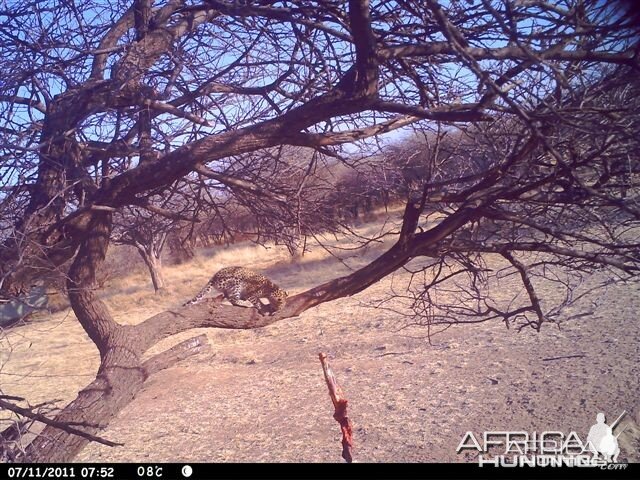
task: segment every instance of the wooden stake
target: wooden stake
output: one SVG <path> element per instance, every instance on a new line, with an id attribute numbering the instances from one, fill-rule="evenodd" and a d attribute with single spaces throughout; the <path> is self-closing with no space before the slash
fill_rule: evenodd
<path id="1" fill-rule="evenodd" d="M 342 448 L 343 446 L 342 456 L 348 463 L 352 463 L 353 459 L 352 452 L 353 447 L 352 426 L 351 422 L 347 415 L 347 408 L 348 402 L 343 393 L 327 361 L 327 356 L 323 353 L 319 353 L 319 357 L 323 370 L 325 379 L 335 410 L 333 417 L 340 425 L 342 433 Z"/>

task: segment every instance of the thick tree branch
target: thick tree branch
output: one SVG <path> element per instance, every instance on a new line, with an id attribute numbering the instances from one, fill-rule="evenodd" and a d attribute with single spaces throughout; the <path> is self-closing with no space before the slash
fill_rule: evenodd
<path id="1" fill-rule="evenodd" d="M 201 164 L 195 166 L 195 171 L 206 177 L 217 181 L 232 188 L 236 188 L 248 191 L 259 196 L 267 197 L 280 202 L 286 202 L 287 198 L 283 195 L 278 194 L 262 188 L 252 182 L 214 171 Z"/>
<path id="2" fill-rule="evenodd" d="M 153 65 L 158 57 L 169 50 L 170 45 L 188 32 L 193 31 L 199 26 L 213 19 L 219 13 L 215 10 L 211 9 L 190 12 L 181 19 L 164 28 L 158 28 L 148 32 L 145 37 L 133 44 L 126 54 L 119 62 L 112 78 L 128 83 L 135 82 L 149 67 Z"/>
<path id="3" fill-rule="evenodd" d="M 356 64 L 354 84 L 352 87 L 346 86 L 348 88 L 353 88 L 357 95 L 366 98 L 377 98 L 378 94 L 378 85 L 379 75 L 378 60 L 376 56 L 376 40 L 372 31 L 370 5 L 368 0 L 349 0 L 349 17 L 353 40 L 356 52 Z"/>
<path id="4" fill-rule="evenodd" d="M 169 113 L 177 117 L 183 118 L 197 124 L 209 127 L 214 127 L 206 119 L 182 110 L 168 103 L 161 102 L 156 100 L 146 99 L 143 103 L 144 106 L 155 110 L 159 112 L 165 113 Z"/>
<path id="5" fill-rule="evenodd" d="M 371 107 L 377 111 L 398 113 L 412 116 L 424 119 L 448 122 L 492 121 L 493 117 L 480 111 L 478 104 L 442 106 L 435 109 L 428 110 L 421 107 L 392 102 L 378 102 Z"/>
<path id="6" fill-rule="evenodd" d="M 198 223 L 201 221 L 197 218 L 186 216 L 181 214 L 153 204 L 147 199 L 139 199 L 131 202 L 132 205 L 135 205 L 168 219 L 180 221 L 193 222 Z"/>
<path id="7" fill-rule="evenodd" d="M 388 251 L 366 266 L 347 276 L 335 279 L 289 298 L 284 308 L 271 316 L 262 316 L 254 309 L 229 306 L 212 301 L 194 304 L 158 314 L 133 327 L 137 332 L 137 337 L 147 339 L 147 343 L 139 344 L 142 351 L 164 338 L 192 328 L 205 327 L 212 327 L 234 329 L 250 329 L 267 326 L 281 320 L 299 315 L 310 308 L 329 301 L 359 293 L 404 265 L 415 256 L 422 254 L 433 254 L 433 246 L 477 215 L 480 209 L 467 206 L 462 208 L 436 226 L 420 234 L 415 233 L 421 213 L 421 204 L 415 200 L 407 203 L 403 218 L 403 226 L 398 240 Z"/>
<path id="8" fill-rule="evenodd" d="M 211 348 L 206 335 L 203 334 L 184 341 L 176 345 L 165 351 L 160 353 L 145 361 L 142 366 L 147 376 L 150 376 L 164 369 L 169 368 L 184 359 L 197 354 L 209 352 Z"/>
<path id="9" fill-rule="evenodd" d="M 3 102 L 16 104 L 27 105 L 34 108 L 42 113 L 46 113 L 46 106 L 40 101 L 36 99 L 29 98 L 11 95 L 0 95 L 0 102 Z"/>
<path id="10" fill-rule="evenodd" d="M 104 36 L 99 44 L 98 49 L 101 51 L 109 49 L 115 46 L 120 38 L 126 33 L 126 31 L 134 26 L 134 6 L 132 6 L 121 16 Z M 103 79 L 106 64 L 109 54 L 107 53 L 102 53 L 95 55 L 90 76 L 91 79 Z"/>
<path id="11" fill-rule="evenodd" d="M 476 60 L 511 60 L 526 61 L 535 58 L 541 61 L 589 61 L 636 66 L 636 61 L 635 49 L 630 49 L 622 52 L 604 51 L 566 50 L 559 51 L 554 47 L 544 50 L 532 50 L 519 46 L 514 45 L 509 47 L 493 48 L 462 47 L 465 53 Z M 378 51 L 379 58 L 384 59 L 419 56 L 450 55 L 456 55 L 460 52 L 448 42 L 431 42 L 422 44 L 409 44 L 383 48 Z"/>

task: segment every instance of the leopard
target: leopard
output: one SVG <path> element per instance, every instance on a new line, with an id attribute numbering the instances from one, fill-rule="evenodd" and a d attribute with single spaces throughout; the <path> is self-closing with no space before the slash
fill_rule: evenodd
<path id="1" fill-rule="evenodd" d="M 263 275 L 248 268 L 237 266 L 223 268 L 213 275 L 204 288 L 194 297 L 182 306 L 186 306 L 199 303 L 213 288 L 223 293 L 221 298 L 226 298 L 232 305 L 246 307 L 241 301 L 248 301 L 262 315 L 272 315 L 285 306 L 288 293 Z M 262 304 L 261 298 L 269 299 L 269 305 Z"/>

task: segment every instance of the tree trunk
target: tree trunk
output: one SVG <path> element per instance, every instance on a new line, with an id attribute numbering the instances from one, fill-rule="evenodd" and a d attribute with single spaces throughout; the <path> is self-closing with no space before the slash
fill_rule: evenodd
<path id="1" fill-rule="evenodd" d="M 107 354 L 101 363 L 96 379 L 79 393 L 76 399 L 64 408 L 60 414 L 55 417 L 57 421 L 71 423 L 79 426 L 86 425 L 82 430 L 95 435 L 100 435 L 100 429 L 105 428 L 118 413 L 123 408 L 132 400 L 142 387 L 146 377 L 135 348 L 136 337 L 126 335 L 121 327 L 114 331 Z M 26 456 L 20 460 L 30 462 L 69 462 L 86 446 L 88 440 L 53 427 L 47 426 L 35 440 L 28 446 Z"/>
<path id="2" fill-rule="evenodd" d="M 162 270 L 161 258 L 157 257 L 155 254 L 144 249 L 138 249 L 143 259 L 149 270 L 154 289 L 156 293 L 159 293 L 166 288 L 166 284 Z"/>
<path id="3" fill-rule="evenodd" d="M 70 269 L 67 284 L 71 305 L 79 321 L 100 352 L 101 363 L 95 380 L 79 393 L 78 397 L 55 418 L 62 422 L 74 422 L 78 425 L 86 425 L 86 432 L 96 433 L 101 425 L 107 425 L 122 407 L 129 403 L 144 381 L 144 373 L 140 368 L 140 359 L 136 338 L 126 333 L 127 329 L 114 321 L 106 307 L 95 295 L 95 271 L 104 260 L 111 230 L 111 213 L 99 212 L 91 218 L 88 236 L 81 246 Z M 62 462 L 71 460 L 86 445 L 87 440 L 48 425 L 43 431 L 28 447 L 24 461 Z"/>
<path id="4" fill-rule="evenodd" d="M 166 285 L 161 265 L 161 259 L 151 255 L 150 258 L 151 261 L 148 265 L 150 272 L 153 284 L 156 294 L 166 289 Z"/>
<path id="5" fill-rule="evenodd" d="M 154 289 L 156 293 L 160 293 L 165 290 L 166 285 L 162 269 L 161 254 L 167 234 L 162 234 L 159 236 L 152 236 L 150 240 L 134 239 L 133 245 L 134 245 L 148 268 Z"/>

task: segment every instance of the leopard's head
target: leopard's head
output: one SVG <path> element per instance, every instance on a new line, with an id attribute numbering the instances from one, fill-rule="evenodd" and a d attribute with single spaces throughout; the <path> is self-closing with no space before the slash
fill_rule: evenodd
<path id="1" fill-rule="evenodd" d="M 271 297 L 273 300 L 273 306 L 275 310 L 280 310 L 285 304 L 288 296 L 288 292 L 280 288 L 278 288 L 273 291 Z"/>

